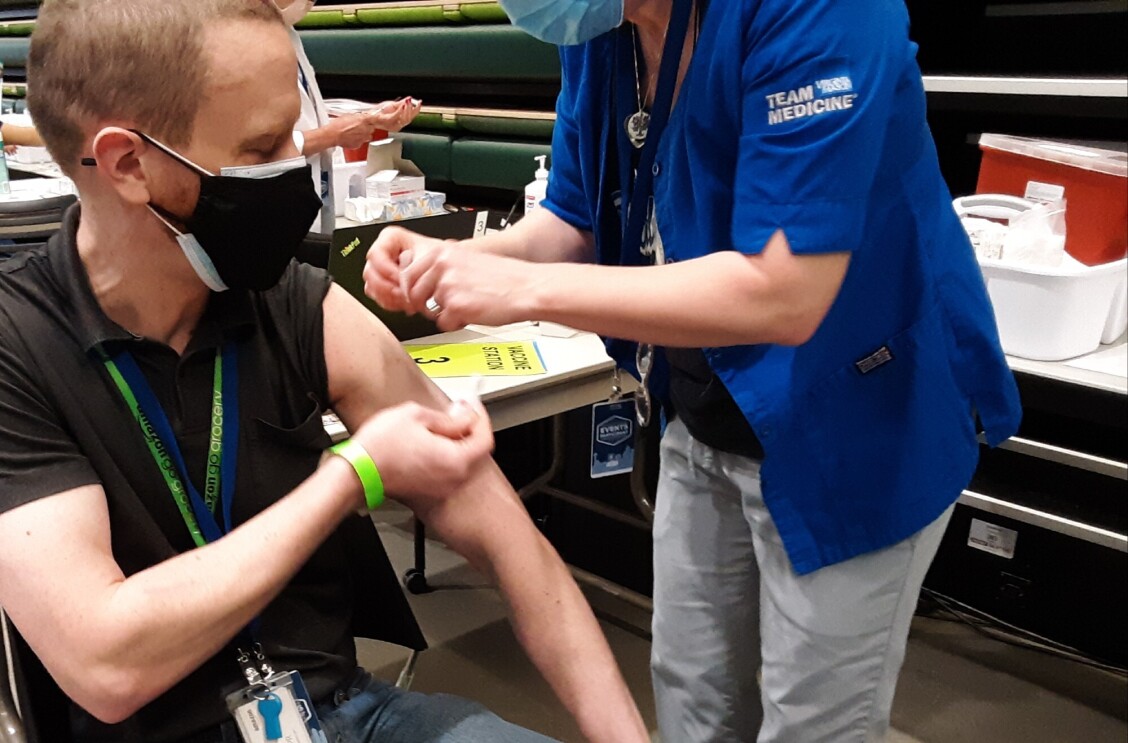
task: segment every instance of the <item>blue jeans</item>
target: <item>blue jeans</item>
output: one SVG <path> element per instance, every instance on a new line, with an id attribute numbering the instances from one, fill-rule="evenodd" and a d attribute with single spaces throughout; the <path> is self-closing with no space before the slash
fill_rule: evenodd
<path id="1" fill-rule="evenodd" d="M 328 743 L 550 743 L 552 739 L 506 722 L 476 702 L 446 694 L 425 694 L 404 691 L 364 673 L 346 693 L 347 699 L 331 700 L 319 706 L 318 712 Z"/>
<path id="2" fill-rule="evenodd" d="M 328 743 L 553 743 L 552 739 L 506 722 L 476 702 L 446 694 L 426 694 L 404 691 L 359 671 L 354 680 L 328 700 L 318 705 L 317 711 Z M 191 738 L 191 743 L 243 743 L 233 721 L 207 734 Z"/>

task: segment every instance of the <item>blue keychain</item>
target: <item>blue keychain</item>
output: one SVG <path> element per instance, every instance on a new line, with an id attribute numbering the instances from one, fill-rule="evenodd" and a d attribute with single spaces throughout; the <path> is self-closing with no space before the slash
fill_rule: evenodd
<path id="1" fill-rule="evenodd" d="M 258 701 L 257 708 L 263 719 L 265 741 L 277 741 L 282 739 L 282 732 L 281 715 L 284 705 L 277 695 L 273 693 Z"/>

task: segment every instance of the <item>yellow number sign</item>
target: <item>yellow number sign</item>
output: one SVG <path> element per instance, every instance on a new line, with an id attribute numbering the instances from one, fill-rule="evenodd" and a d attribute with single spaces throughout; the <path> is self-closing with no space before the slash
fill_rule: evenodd
<path id="1" fill-rule="evenodd" d="M 531 341 L 513 342 L 437 344 L 431 345 L 408 344 L 403 347 L 425 373 L 433 378 L 459 377 L 479 375 L 486 376 L 523 376 L 544 374 L 546 370 L 535 342 Z"/>

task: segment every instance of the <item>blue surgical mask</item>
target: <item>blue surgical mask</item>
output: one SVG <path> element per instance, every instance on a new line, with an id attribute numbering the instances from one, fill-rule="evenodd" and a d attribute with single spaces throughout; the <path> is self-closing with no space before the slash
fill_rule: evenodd
<path id="1" fill-rule="evenodd" d="M 515 26 L 536 38 L 551 44 L 562 46 L 582 44 L 621 25 L 624 15 L 624 0 L 498 0 Z"/>

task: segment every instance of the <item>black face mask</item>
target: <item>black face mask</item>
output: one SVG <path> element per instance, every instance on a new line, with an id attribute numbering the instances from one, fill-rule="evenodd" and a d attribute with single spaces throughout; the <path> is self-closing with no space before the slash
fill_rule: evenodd
<path id="1" fill-rule="evenodd" d="M 191 216 L 185 220 L 154 204 L 149 207 L 176 235 L 177 240 L 197 275 L 213 291 L 232 289 L 266 290 L 278 283 L 320 210 L 321 202 L 313 186 L 311 168 L 302 157 L 263 165 L 223 168 L 218 175 L 214 175 L 146 134 L 135 131 L 142 138 L 201 176 L 199 198 Z M 181 232 L 170 221 L 183 223 L 188 232 Z"/>

